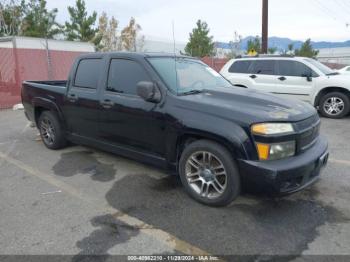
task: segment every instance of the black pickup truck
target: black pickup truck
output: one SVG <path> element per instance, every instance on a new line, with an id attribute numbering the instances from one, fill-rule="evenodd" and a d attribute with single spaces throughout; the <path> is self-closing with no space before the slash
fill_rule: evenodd
<path id="1" fill-rule="evenodd" d="M 64 147 L 68 141 L 75 143 L 88 145 L 165 168 L 179 175 L 186 190 L 193 198 L 205 204 L 217 206 L 228 204 L 238 196 L 242 188 L 253 185 L 265 190 L 283 194 L 295 192 L 309 186 L 319 178 L 320 171 L 326 164 L 328 158 L 327 141 L 319 134 L 320 120 L 316 111 L 312 106 L 302 102 L 282 99 L 256 91 L 234 87 L 219 74 L 199 60 L 190 57 L 159 54 L 122 53 L 97 53 L 80 56 L 74 63 L 67 81 L 24 81 L 22 91 L 22 99 L 27 118 L 35 123 L 39 130 L 44 144 L 51 149 L 58 149 Z"/>

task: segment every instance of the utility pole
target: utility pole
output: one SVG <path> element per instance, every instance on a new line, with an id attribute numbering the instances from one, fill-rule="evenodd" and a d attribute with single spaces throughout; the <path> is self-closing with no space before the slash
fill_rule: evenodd
<path id="1" fill-rule="evenodd" d="M 261 52 L 264 54 L 267 54 L 268 52 L 268 0 L 262 0 L 262 38 L 262 48 Z"/>

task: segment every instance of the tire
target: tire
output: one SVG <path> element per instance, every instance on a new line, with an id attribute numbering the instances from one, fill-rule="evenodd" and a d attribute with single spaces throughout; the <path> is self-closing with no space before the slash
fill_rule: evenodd
<path id="1" fill-rule="evenodd" d="M 40 116 L 38 122 L 38 127 L 40 132 L 41 138 L 47 148 L 55 150 L 60 149 L 66 146 L 67 142 L 66 137 L 65 139 L 64 131 L 57 115 L 57 114 L 54 113 L 50 111 L 44 111 Z"/>
<path id="2" fill-rule="evenodd" d="M 322 116 L 329 118 L 338 119 L 342 118 L 348 114 L 350 110 L 350 103 L 349 98 L 346 94 L 339 92 L 332 92 L 326 94 L 320 99 L 319 110 Z M 338 113 L 337 110 L 341 110 Z"/>
<path id="3" fill-rule="evenodd" d="M 241 186 L 239 172 L 236 164 L 229 151 L 224 147 L 214 142 L 207 140 L 198 140 L 186 146 L 180 157 L 179 166 L 179 173 L 181 181 L 187 193 L 194 199 L 201 203 L 212 206 L 225 206 L 232 202 L 240 193 Z M 202 190 L 202 184 L 206 184 L 205 185 Z M 211 154 L 211 161 L 208 160 Z M 223 169 L 218 167 L 222 165 Z M 196 166 L 200 167 L 197 169 L 194 167 Z M 216 190 L 220 188 L 220 192 Z"/>

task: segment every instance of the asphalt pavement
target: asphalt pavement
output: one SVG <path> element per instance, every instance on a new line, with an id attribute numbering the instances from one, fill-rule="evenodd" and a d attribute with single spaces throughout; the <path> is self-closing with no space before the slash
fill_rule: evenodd
<path id="1" fill-rule="evenodd" d="M 121 157 L 83 146 L 70 146 L 62 150 L 54 151 L 46 149 L 40 140 L 36 128 L 31 128 L 22 111 L 0 110 L 0 255 L 69 255 L 76 260 L 82 255 L 102 254 L 101 261 L 106 261 L 109 255 L 199 255 L 251 255 L 255 258 L 282 255 L 284 261 L 298 261 L 318 255 L 338 255 L 337 260 L 350 258 L 350 118 L 339 120 L 322 119 L 321 133 L 329 140 L 330 158 L 319 182 L 306 190 L 284 198 L 272 198 L 264 195 L 244 194 L 228 207 L 213 208 L 202 205 L 189 198 L 182 189 L 179 179 L 160 170 Z"/>

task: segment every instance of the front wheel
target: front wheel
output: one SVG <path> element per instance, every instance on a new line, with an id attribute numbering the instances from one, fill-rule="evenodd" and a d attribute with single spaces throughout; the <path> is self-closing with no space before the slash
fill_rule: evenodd
<path id="1" fill-rule="evenodd" d="M 325 117 L 336 119 L 338 119 L 342 118 L 348 114 L 350 109 L 350 105 L 349 98 L 346 94 L 339 92 L 332 92 L 325 95 L 321 98 L 320 103 L 319 109 L 321 114 Z"/>
<path id="2" fill-rule="evenodd" d="M 179 172 L 182 183 L 186 191 L 191 197 L 204 204 L 214 206 L 225 206 L 234 200 L 240 194 L 240 178 L 238 169 L 232 156 L 226 148 L 214 142 L 206 140 L 198 140 L 188 145 L 184 150 L 181 156 L 179 164 Z"/>

